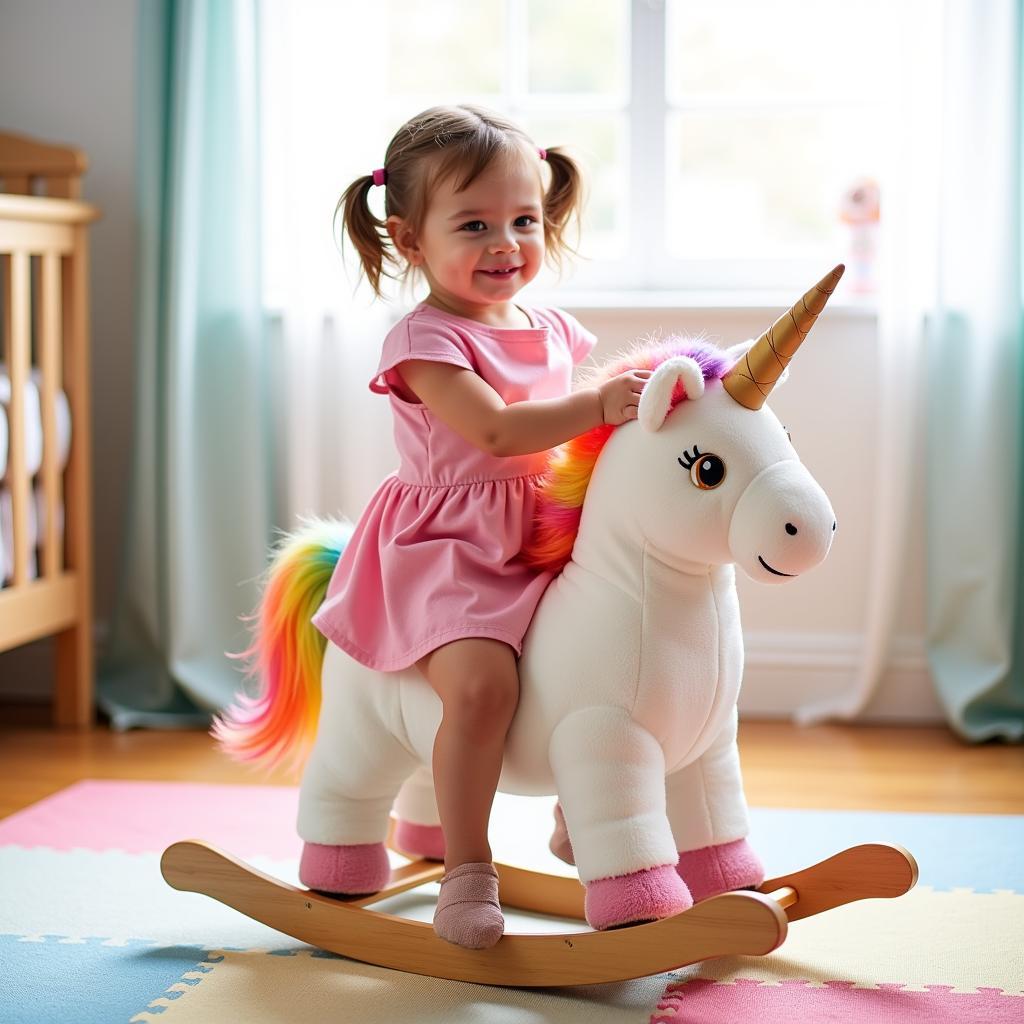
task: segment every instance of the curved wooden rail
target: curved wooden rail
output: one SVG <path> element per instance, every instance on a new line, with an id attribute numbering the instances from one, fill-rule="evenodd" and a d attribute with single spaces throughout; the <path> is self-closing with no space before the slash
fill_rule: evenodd
<path id="1" fill-rule="evenodd" d="M 787 908 L 787 917 L 791 922 L 865 898 L 894 898 L 905 894 L 917 883 L 919 872 L 917 862 L 910 852 L 900 845 L 875 843 L 850 848 L 804 870 L 768 880 L 759 888 L 762 893 L 786 886 L 793 887 L 798 895 L 796 902 Z"/>
<path id="2" fill-rule="evenodd" d="M 443 864 L 417 860 L 394 871 L 388 888 L 357 900 L 339 900 L 285 884 L 202 842 L 188 841 L 169 846 L 161 860 L 162 875 L 173 888 L 205 894 L 277 930 L 315 946 L 357 960 L 412 973 L 478 983 L 536 987 L 590 984 L 624 980 L 659 973 L 723 955 L 764 955 L 778 947 L 786 937 L 789 922 L 860 899 L 903 895 L 917 882 L 917 865 L 912 855 L 900 846 L 871 844 L 851 848 L 807 869 L 767 881 L 758 892 L 732 892 L 710 899 L 668 919 L 623 929 L 555 934 L 506 934 L 492 950 L 467 950 L 438 939 L 430 925 L 364 908 L 371 904 L 443 876 Z M 576 880 L 498 864 L 503 904 L 560 916 L 582 918 L 583 889 Z"/>
<path id="3" fill-rule="evenodd" d="M 559 934 L 506 934 L 492 950 L 467 950 L 438 939 L 430 925 L 366 909 L 285 884 L 201 842 L 180 842 L 166 849 L 160 864 L 164 877 L 173 888 L 205 894 L 302 942 L 361 961 L 408 972 L 463 981 L 511 986 L 564 986 L 619 981 L 671 970 L 684 965 L 727 954 L 759 955 L 770 952 L 786 938 L 786 915 L 776 902 L 759 893 L 730 893 L 707 901 L 669 919 L 614 931 Z"/>

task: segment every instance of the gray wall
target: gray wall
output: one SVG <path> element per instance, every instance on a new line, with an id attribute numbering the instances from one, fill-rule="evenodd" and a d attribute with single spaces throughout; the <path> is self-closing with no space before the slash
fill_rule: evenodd
<path id="1" fill-rule="evenodd" d="M 94 465 L 95 560 L 97 576 L 97 617 L 101 631 L 111 609 L 119 560 L 130 449 L 133 381 L 133 329 L 135 290 L 135 54 L 136 0 L 0 0 L 0 128 L 80 147 L 89 155 L 90 169 L 84 180 L 83 197 L 101 208 L 103 217 L 91 230 L 92 281 L 91 296 Z M 0 656 L 0 695 L 35 695 L 47 699 L 53 683 L 48 640 Z"/>

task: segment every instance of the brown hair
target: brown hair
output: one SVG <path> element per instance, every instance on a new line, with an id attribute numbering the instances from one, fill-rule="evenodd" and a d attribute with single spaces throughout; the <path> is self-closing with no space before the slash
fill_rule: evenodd
<path id="1" fill-rule="evenodd" d="M 451 107 L 433 107 L 415 116 L 399 129 L 387 147 L 384 165 L 386 169 L 385 217 L 400 216 L 415 235 L 421 228 L 431 190 L 438 182 L 453 176 L 457 192 L 467 187 L 497 159 L 511 160 L 537 148 L 521 128 L 496 113 L 474 106 L 462 105 Z M 381 296 L 381 276 L 399 280 L 408 271 L 387 232 L 386 222 L 374 216 L 367 199 L 374 182 L 372 173 L 353 180 L 339 200 L 334 217 L 341 211 L 343 226 L 359 256 L 362 269 L 375 293 Z M 570 222 L 578 221 L 583 199 L 583 180 L 576 162 L 559 148 L 546 150 L 545 158 L 552 174 L 542 205 L 548 259 L 557 265 L 564 251 L 573 251 L 566 237 Z"/>

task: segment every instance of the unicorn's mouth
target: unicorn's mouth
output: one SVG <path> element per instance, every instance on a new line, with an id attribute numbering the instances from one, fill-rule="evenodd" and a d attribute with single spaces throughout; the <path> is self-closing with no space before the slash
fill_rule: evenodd
<path id="1" fill-rule="evenodd" d="M 759 554 L 758 559 L 760 563 L 765 569 L 771 573 L 779 576 L 793 578 L 797 574 L 788 574 L 772 568 Z"/>

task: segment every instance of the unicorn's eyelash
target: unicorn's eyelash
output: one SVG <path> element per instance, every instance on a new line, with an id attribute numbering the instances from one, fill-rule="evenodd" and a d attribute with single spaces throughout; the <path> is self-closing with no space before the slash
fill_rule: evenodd
<path id="1" fill-rule="evenodd" d="M 691 451 L 685 451 L 683 455 L 677 459 L 680 465 L 684 467 L 688 471 L 690 470 L 702 453 L 700 453 L 696 444 Z"/>

